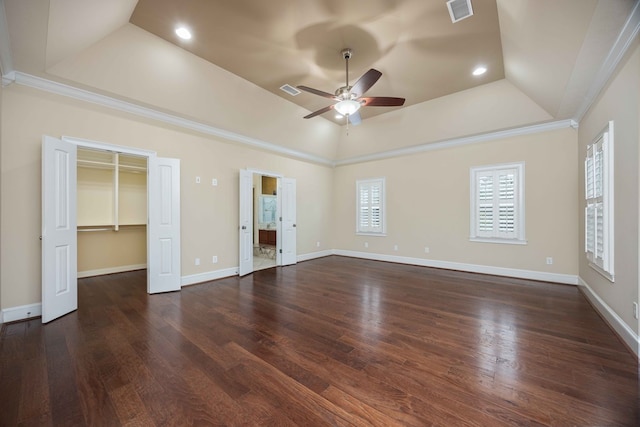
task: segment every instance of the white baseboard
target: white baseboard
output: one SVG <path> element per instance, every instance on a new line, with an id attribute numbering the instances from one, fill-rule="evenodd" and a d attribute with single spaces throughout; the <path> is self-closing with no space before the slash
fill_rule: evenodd
<path id="1" fill-rule="evenodd" d="M 41 303 L 37 303 L 35 304 L 31 304 L 3 309 L 0 313 L 0 324 L 5 323 L 29 319 L 29 318 L 38 317 L 42 315 Z"/>
<path id="2" fill-rule="evenodd" d="M 601 299 L 599 295 L 579 276 L 579 285 L 587 298 L 609 325 L 633 351 L 637 357 L 640 357 L 640 338 L 618 315 L 605 301 Z"/>
<path id="3" fill-rule="evenodd" d="M 231 268 L 223 269 L 204 273 L 200 273 L 181 277 L 181 286 L 185 286 L 219 279 L 239 275 L 239 267 L 233 267 Z M 297 262 L 300 262 L 323 257 L 329 256 L 333 254 L 333 250 L 326 250 L 317 252 L 300 255 L 297 256 Z"/>
<path id="4" fill-rule="evenodd" d="M 82 271 L 78 271 L 77 276 L 79 278 L 83 278 L 111 274 L 124 272 L 138 270 L 147 268 L 147 264 L 134 264 L 136 265 L 131 265 L 114 267 L 101 269 Z"/>
<path id="5" fill-rule="evenodd" d="M 572 275 L 508 268 L 480 265 L 416 258 L 344 250 L 333 250 L 333 254 L 343 256 L 375 260 L 414 265 L 478 273 L 543 281 L 575 285 L 579 284 L 577 276 Z"/>
<path id="6" fill-rule="evenodd" d="M 198 283 L 210 281 L 233 276 L 238 275 L 238 267 L 234 267 L 230 268 L 224 269 L 184 276 L 181 277 L 181 286 L 186 286 Z"/>
<path id="7" fill-rule="evenodd" d="M 297 256 L 297 262 L 301 262 L 333 255 L 333 251 L 331 250 L 323 250 L 325 251 L 321 251 L 309 253 Z"/>

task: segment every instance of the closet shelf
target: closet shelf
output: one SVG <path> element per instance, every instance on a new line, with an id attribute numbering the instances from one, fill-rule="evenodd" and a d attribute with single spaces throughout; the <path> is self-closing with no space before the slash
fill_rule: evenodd
<path id="1" fill-rule="evenodd" d="M 114 163 L 99 161 L 78 159 L 76 164 L 80 167 L 96 169 L 101 169 L 112 170 L 116 168 Z M 146 173 L 147 169 L 146 166 L 132 165 L 124 164 L 120 163 L 118 166 L 119 171 L 128 172 L 135 172 Z"/>
<path id="2" fill-rule="evenodd" d="M 146 228 L 146 224 L 120 224 L 117 230 L 115 225 L 88 225 L 78 226 L 77 229 L 78 232 L 87 232 L 108 231 L 118 231 L 124 229 L 129 229 Z"/>
<path id="3" fill-rule="evenodd" d="M 111 170 L 115 168 L 115 164 L 110 162 L 108 162 L 89 160 L 77 159 L 77 165 L 80 167 L 99 169 L 109 169 Z"/>

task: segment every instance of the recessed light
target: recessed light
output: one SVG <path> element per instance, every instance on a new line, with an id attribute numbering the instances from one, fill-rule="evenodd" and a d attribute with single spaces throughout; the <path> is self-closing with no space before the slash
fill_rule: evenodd
<path id="1" fill-rule="evenodd" d="M 175 31 L 175 32 L 178 36 L 179 37 L 184 40 L 188 40 L 192 38 L 192 34 L 191 33 L 187 28 L 183 27 L 178 27 Z"/>
<path id="2" fill-rule="evenodd" d="M 483 66 L 479 66 L 475 68 L 472 74 L 475 76 L 479 76 L 483 74 L 487 71 L 487 68 Z"/>

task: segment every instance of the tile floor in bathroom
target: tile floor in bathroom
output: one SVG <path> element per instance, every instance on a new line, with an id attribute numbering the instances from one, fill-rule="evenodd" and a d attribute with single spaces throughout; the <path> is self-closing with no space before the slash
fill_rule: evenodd
<path id="1" fill-rule="evenodd" d="M 254 271 L 270 268 L 276 266 L 276 247 L 274 246 L 261 244 L 258 246 L 254 246 L 254 250 L 253 267 Z"/>

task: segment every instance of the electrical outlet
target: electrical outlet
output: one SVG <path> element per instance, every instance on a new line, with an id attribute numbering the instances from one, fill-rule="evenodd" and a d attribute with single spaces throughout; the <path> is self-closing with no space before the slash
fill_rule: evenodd
<path id="1" fill-rule="evenodd" d="M 398 251 L 398 245 L 394 245 L 394 249 L 393 247 L 394 251 Z"/>
<path id="2" fill-rule="evenodd" d="M 425 246 L 424 251 L 425 253 L 429 253 L 430 252 L 430 248 L 427 246 Z"/>
<path id="3" fill-rule="evenodd" d="M 218 263 L 218 257 L 214 255 L 212 258 L 212 263 L 214 264 Z"/>
<path id="4" fill-rule="evenodd" d="M 320 247 L 320 241 L 317 241 L 316 246 L 316 247 Z"/>
<path id="5" fill-rule="evenodd" d="M 639 319 L 639 309 L 638 304 L 637 302 L 633 302 L 633 311 L 634 317 L 635 319 Z"/>
<path id="6" fill-rule="evenodd" d="M 195 180 L 196 184 L 200 184 L 201 180 L 202 179 L 198 176 L 196 176 Z"/>
<path id="7" fill-rule="evenodd" d="M 200 265 L 200 258 L 195 258 L 195 265 L 198 266 Z"/>
<path id="8" fill-rule="evenodd" d="M 218 186 L 218 180 L 214 178 L 212 180 L 212 186 Z"/>
<path id="9" fill-rule="evenodd" d="M 548 265 L 552 265 L 553 263 L 553 258 L 551 257 L 547 257 L 546 260 L 546 264 Z"/>
<path id="10" fill-rule="evenodd" d="M 365 242 L 364 245 L 365 248 L 368 248 L 369 245 L 368 242 Z"/>

